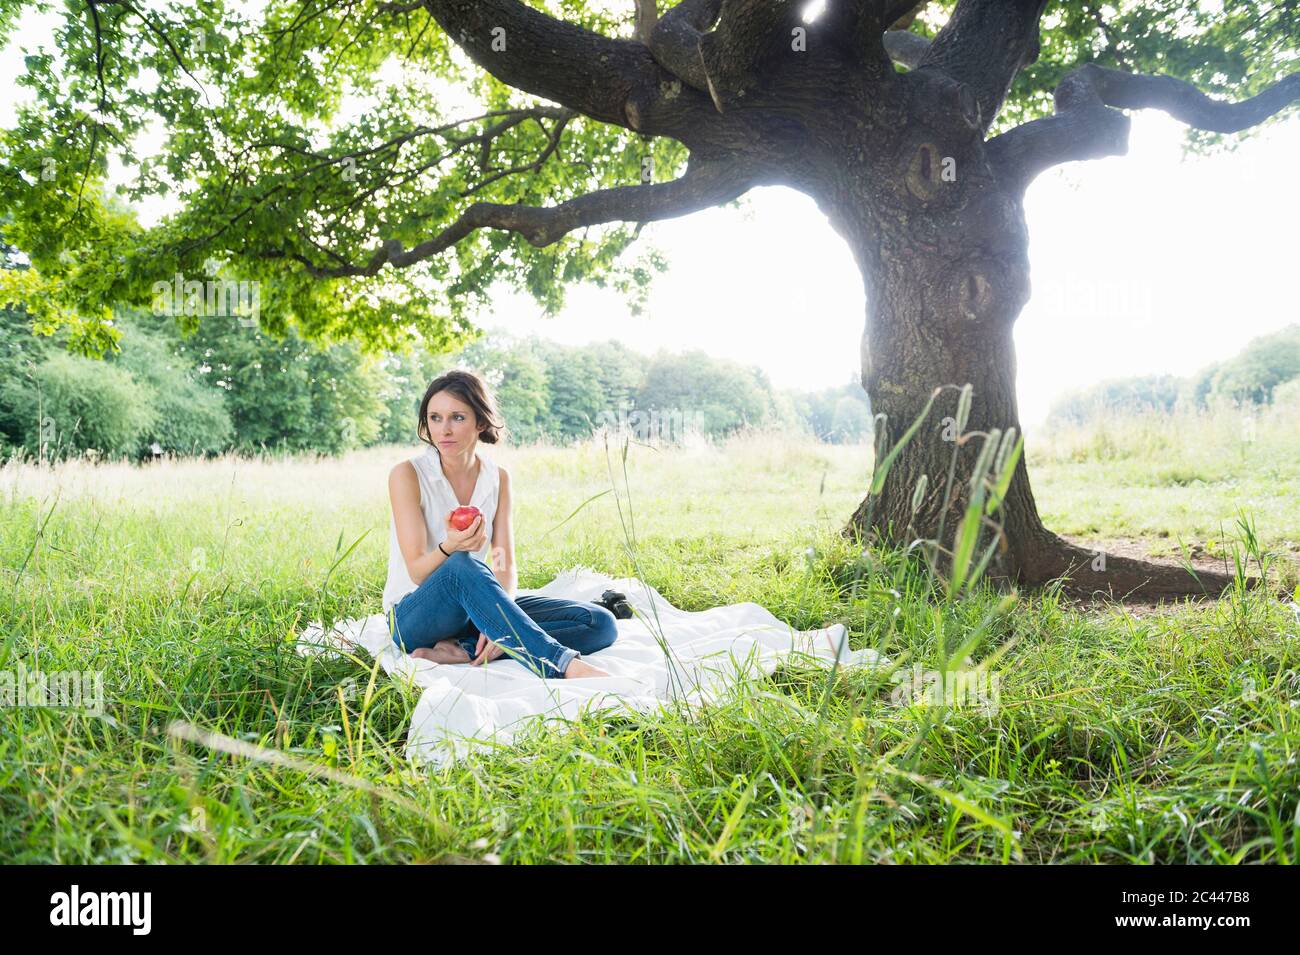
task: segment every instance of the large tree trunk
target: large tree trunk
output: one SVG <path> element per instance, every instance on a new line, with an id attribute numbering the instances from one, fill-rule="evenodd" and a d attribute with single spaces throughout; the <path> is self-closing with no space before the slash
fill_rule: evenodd
<path id="1" fill-rule="evenodd" d="M 902 547 L 923 539 L 941 545 L 924 547 L 942 574 L 951 571 L 948 556 L 971 495 L 971 478 L 987 434 L 1022 434 L 1017 405 L 1013 325 L 1030 296 L 1027 232 L 1020 200 L 997 187 L 977 151 L 947 167 L 957 171 L 957 182 L 943 182 L 944 157 L 929 143 L 918 144 L 904 181 L 908 192 L 862 189 L 822 205 L 854 250 L 867 290 L 867 320 L 861 348 L 862 382 L 877 417 L 877 458 L 897 447 L 936 389 L 941 389 L 922 424 L 893 460 L 879 494 L 866 496 L 843 531 L 845 535 Z M 1066 591 L 1150 598 L 1202 593 L 1218 596 L 1234 582 L 1231 576 L 1142 561 L 1076 547 L 1046 529 L 1040 519 L 1022 454 L 1002 503 L 979 534 L 976 557 L 996 546 L 985 576 L 1003 585 L 1037 586 L 1064 576 Z M 957 422 L 961 386 L 972 385 L 968 421 L 959 436 Z M 933 196 L 947 186 L 960 196 L 933 209 Z M 915 487 L 924 474 L 927 486 L 919 498 Z"/>

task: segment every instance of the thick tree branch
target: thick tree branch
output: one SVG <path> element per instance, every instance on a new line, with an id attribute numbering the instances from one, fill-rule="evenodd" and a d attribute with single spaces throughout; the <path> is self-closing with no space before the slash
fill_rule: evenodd
<path id="1" fill-rule="evenodd" d="M 1155 108 L 1194 128 L 1221 133 L 1236 133 L 1256 125 L 1300 99 L 1300 73 L 1291 74 L 1255 96 L 1237 103 L 1212 99 L 1189 83 L 1169 76 L 1133 74 L 1090 63 L 1067 75 L 1058 86 L 1055 95 L 1058 110 L 1077 104 L 1095 104 L 1099 102 L 1109 106 L 1130 109 Z"/>
<path id="2" fill-rule="evenodd" d="M 717 25 L 712 35 L 711 51 L 725 82 L 731 89 L 742 90 L 754 83 L 764 61 L 775 51 L 790 49 L 793 28 L 801 25 L 800 4 L 790 0 L 723 0 Z"/>
<path id="3" fill-rule="evenodd" d="M 658 20 L 657 4 L 655 0 L 635 0 L 635 22 L 634 35 L 636 39 L 643 43 L 648 43 Z"/>
<path id="4" fill-rule="evenodd" d="M 997 176 L 1011 188 L 1023 190 L 1041 171 L 1060 163 L 1125 154 L 1128 144 L 1129 118 L 1118 109 L 1157 108 L 1195 128 L 1227 134 L 1247 129 L 1300 100 L 1300 74 L 1292 74 L 1253 97 L 1237 103 L 1211 99 L 1189 83 L 1171 77 L 1134 74 L 1086 63 L 1065 76 L 1054 91 L 1056 114 L 1021 125 L 989 141 L 987 154 Z"/>
<path id="5" fill-rule="evenodd" d="M 941 29 L 916 69 L 942 72 L 971 91 L 979 108 L 979 124 L 986 131 L 1001 107 L 1016 75 L 1023 66 L 1036 60 L 1039 52 L 1039 22 L 1047 0 L 959 0 L 947 24 Z"/>
<path id="6" fill-rule="evenodd" d="M 794 27 L 802 25 L 799 4 L 792 0 L 684 0 L 665 15 L 657 28 L 651 47 L 658 62 L 694 88 L 709 94 L 717 111 L 722 112 L 726 102 L 744 95 L 745 91 L 759 83 L 770 57 L 791 46 Z"/>
<path id="7" fill-rule="evenodd" d="M 645 45 L 637 41 L 608 38 L 581 27 L 546 15 L 517 0 L 425 0 L 425 7 L 444 30 L 479 65 L 507 85 L 550 100 L 601 121 L 647 133 L 679 136 L 690 127 L 683 110 L 689 97 L 675 97 L 672 109 L 657 109 L 664 102 L 660 88 L 661 70 Z"/>
<path id="8" fill-rule="evenodd" d="M 928 45 L 929 40 L 913 34 L 913 39 L 890 39 L 888 31 L 903 34 L 916 17 L 928 4 L 928 0 L 828 0 L 828 8 L 811 25 L 811 33 L 819 43 L 831 42 L 839 46 L 859 66 L 878 73 L 888 72 L 891 59 L 913 69 L 921 51 L 919 44 Z"/>
<path id="9" fill-rule="evenodd" d="M 931 40 L 904 29 L 888 30 L 883 37 L 884 49 L 892 61 L 914 70 L 919 64 L 931 46 Z"/>
<path id="10" fill-rule="evenodd" d="M 648 47 L 657 62 L 684 82 L 698 90 L 709 94 L 717 110 L 722 112 L 722 106 L 718 93 L 709 76 L 704 53 L 703 37 L 716 21 L 722 5 L 722 0 L 683 0 L 660 19 L 651 34 Z"/>
<path id="11" fill-rule="evenodd" d="M 286 258 L 300 263 L 313 278 L 326 279 L 352 276 L 372 276 L 386 265 L 401 269 L 445 251 L 479 228 L 495 228 L 519 233 L 536 248 L 551 244 L 577 228 L 618 221 L 642 223 L 670 218 L 712 207 L 736 198 L 755 184 L 754 178 L 739 167 L 720 163 L 692 164 L 681 178 L 665 183 L 617 187 L 597 191 L 547 208 L 515 204 L 475 203 L 436 236 L 407 250 L 398 240 L 385 240 L 363 265 L 345 263 L 324 267 L 297 251 L 273 250 L 262 252 L 259 257 L 273 259 Z"/>
<path id="12" fill-rule="evenodd" d="M 719 112 L 745 95 L 746 91 L 779 74 L 781 62 L 795 50 L 795 29 L 807 29 L 805 49 L 820 54 L 833 49 L 841 60 L 883 73 L 890 62 L 880 39 L 886 25 L 902 16 L 907 23 L 927 4 L 916 0 L 835 0 L 809 25 L 802 20 L 803 2 L 788 0 L 682 0 L 660 20 L 649 45 L 657 62 L 694 89 L 708 94 Z"/>
<path id="13" fill-rule="evenodd" d="M 1125 113 L 1102 106 L 1066 110 L 1053 116 L 1028 122 L 990 140 L 987 145 L 987 155 L 996 176 L 1011 192 L 1022 193 L 1039 173 L 1052 166 L 1072 161 L 1094 159 L 1126 154 L 1131 120 Z"/>

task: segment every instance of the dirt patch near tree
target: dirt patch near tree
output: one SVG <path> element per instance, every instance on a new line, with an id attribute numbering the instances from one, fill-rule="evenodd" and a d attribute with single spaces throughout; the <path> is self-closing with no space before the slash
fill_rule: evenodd
<path id="1" fill-rule="evenodd" d="M 1185 554 L 1177 542 L 1166 538 L 1100 538 L 1061 534 L 1062 539 L 1086 550 L 1100 554 L 1144 560 L 1172 567 L 1184 567 L 1188 560 L 1194 570 L 1233 574 L 1235 570 L 1230 545 L 1225 548 L 1219 546 L 1210 551 L 1202 542 L 1187 542 Z M 1091 613 L 1113 610 L 1122 605 L 1130 615 L 1138 618 L 1177 611 L 1192 606 L 1205 607 L 1217 602 L 1214 598 L 1200 597 L 1167 598 L 1162 600 L 1141 599 L 1121 600 L 1104 596 L 1088 597 L 1075 594 L 1064 598 L 1077 609 Z M 1277 555 L 1269 571 L 1269 579 L 1274 582 L 1275 591 L 1285 587 L 1288 593 L 1295 588 L 1300 577 L 1300 552 L 1294 550 Z M 1251 576 L 1258 576 L 1259 568 L 1252 559 L 1246 569 Z"/>

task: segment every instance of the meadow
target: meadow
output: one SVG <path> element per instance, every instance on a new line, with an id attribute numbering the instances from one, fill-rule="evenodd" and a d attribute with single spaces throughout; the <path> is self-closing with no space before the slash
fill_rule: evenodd
<path id="1" fill-rule="evenodd" d="M 53 706 L 5 706 L 0 713 L 0 859 L 7 862 L 1091 862 L 1292 863 L 1300 852 L 1300 610 L 1283 599 L 1238 587 L 1219 600 L 1166 604 L 1156 614 L 1066 600 L 1056 589 L 1007 597 L 983 586 L 950 601 L 897 552 L 861 552 L 835 534 L 865 492 L 873 449 L 749 432 L 718 446 L 608 446 L 487 448 L 515 477 L 515 525 L 521 587 L 539 587 L 575 563 L 646 581 L 686 610 L 753 599 L 798 629 L 845 622 L 854 647 L 877 647 L 901 668 L 949 669 L 964 659 L 993 666 L 1000 680 L 997 711 L 899 701 L 887 674 L 785 667 L 703 711 L 590 719 L 439 770 L 409 767 L 401 753 L 415 694 L 360 660 L 299 657 L 292 638 L 308 621 L 370 614 L 378 608 L 387 560 L 387 470 L 419 447 L 380 447 L 343 455 L 168 461 L 142 466 L 71 461 L 45 468 L 11 461 L 0 470 L 0 670 L 101 671 L 107 707 L 102 717 Z M 1029 439 L 1027 457 L 1045 523 L 1077 539 L 1140 538 L 1151 552 L 1247 553 L 1293 590 L 1300 551 L 1300 437 L 1293 410 L 1270 409 L 1246 426 L 1237 412 L 1128 419 Z M 255 748 L 257 759 L 220 752 L 165 731 L 177 719 Z M 1235 529 L 1240 515 L 1254 528 L 1248 549 Z"/>

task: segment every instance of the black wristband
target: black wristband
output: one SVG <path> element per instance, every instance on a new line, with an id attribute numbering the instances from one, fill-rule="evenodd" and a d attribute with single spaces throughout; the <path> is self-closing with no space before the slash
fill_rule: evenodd
<path id="1" fill-rule="evenodd" d="M 444 550 L 440 541 L 437 546 L 439 550 L 443 553 L 446 558 L 452 556 Z"/>

